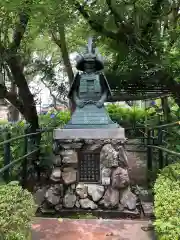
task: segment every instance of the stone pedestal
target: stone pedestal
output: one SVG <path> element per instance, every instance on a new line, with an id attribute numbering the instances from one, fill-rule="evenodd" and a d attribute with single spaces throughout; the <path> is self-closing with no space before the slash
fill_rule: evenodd
<path id="1" fill-rule="evenodd" d="M 54 156 L 53 163 L 54 167 L 50 178 L 51 180 L 51 184 L 45 194 L 45 206 L 49 206 L 54 209 L 54 211 L 59 212 L 65 209 L 75 209 L 79 210 L 86 209 L 96 210 L 101 209 L 116 209 L 119 211 L 133 211 L 137 212 L 136 205 L 136 196 L 130 191 L 130 183 L 128 171 L 128 161 L 126 153 L 123 146 L 126 140 L 124 134 L 124 129 L 119 128 L 117 129 L 85 129 L 81 131 L 80 129 L 58 129 L 54 131 L 54 146 L 53 144 Z M 95 159 L 91 159 L 95 156 Z"/>

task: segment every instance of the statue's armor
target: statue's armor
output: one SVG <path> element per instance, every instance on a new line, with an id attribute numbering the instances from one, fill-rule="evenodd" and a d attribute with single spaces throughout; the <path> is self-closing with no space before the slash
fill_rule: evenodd
<path id="1" fill-rule="evenodd" d="M 100 78 L 98 74 L 94 73 L 86 74 L 88 73 L 82 73 L 80 77 L 80 84 L 78 94 L 79 98 L 84 100 L 85 101 L 91 100 L 96 101 L 98 101 L 100 99 L 102 90 L 101 92 Z"/>
<path id="2" fill-rule="evenodd" d="M 119 126 L 113 122 L 109 116 L 104 105 L 105 98 L 111 95 L 111 92 L 107 81 L 105 77 L 101 71 L 104 67 L 103 63 L 98 57 L 96 52 L 93 47 L 91 42 L 88 46 L 87 53 L 78 60 L 76 68 L 83 73 L 77 73 L 71 86 L 68 96 L 70 99 L 74 101 L 76 107 L 73 113 L 69 122 L 65 126 L 65 128 L 73 129 L 74 128 L 80 129 L 85 128 L 85 129 L 92 128 L 116 128 Z M 91 63 L 91 68 L 85 63 Z M 92 68 L 93 65 L 94 71 Z M 79 99 L 81 100 L 79 103 Z M 82 103 L 84 104 L 77 104 Z"/>

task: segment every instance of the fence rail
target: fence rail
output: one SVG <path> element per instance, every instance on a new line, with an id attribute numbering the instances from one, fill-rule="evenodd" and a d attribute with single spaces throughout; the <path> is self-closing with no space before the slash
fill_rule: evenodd
<path id="1" fill-rule="evenodd" d="M 28 132 L 28 128 L 26 128 L 23 134 L 19 136 L 11 138 L 11 133 L 7 131 L 7 128 L 5 131 L 5 138 L 7 139 L 0 143 L 1 148 L 3 145 L 4 149 L 4 152 L 3 157 L 4 161 L 3 165 L 4 165 L 0 170 L 0 175 L 5 182 L 11 181 L 10 180 L 10 170 L 16 165 L 20 163 L 22 163 L 21 168 L 22 166 L 22 186 L 26 180 L 27 173 L 28 157 L 35 156 L 33 155 L 39 152 L 37 151 L 40 151 L 41 144 L 37 146 L 36 142 L 31 143 L 31 139 L 33 141 L 35 136 L 40 135 L 44 133 L 48 133 L 53 131 L 54 129 L 55 128 L 40 129 L 33 133 L 26 133 Z M 22 139 L 24 144 L 24 147 L 23 156 L 13 160 L 11 160 L 11 143 Z M 32 149 L 30 152 L 29 150 L 30 144 Z"/>

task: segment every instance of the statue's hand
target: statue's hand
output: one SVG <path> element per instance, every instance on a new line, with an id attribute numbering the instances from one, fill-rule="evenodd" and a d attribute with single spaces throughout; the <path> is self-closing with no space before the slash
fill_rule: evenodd
<path id="1" fill-rule="evenodd" d="M 96 105 L 98 108 L 102 108 L 104 104 L 104 102 L 100 100 L 96 103 Z"/>
<path id="2" fill-rule="evenodd" d="M 79 99 L 77 101 L 76 99 L 76 104 L 79 108 L 83 108 L 85 104 L 83 103 L 85 102 Z"/>

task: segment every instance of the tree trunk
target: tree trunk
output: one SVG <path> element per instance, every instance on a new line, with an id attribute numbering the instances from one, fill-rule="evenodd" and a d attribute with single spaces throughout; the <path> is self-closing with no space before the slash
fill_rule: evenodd
<path id="1" fill-rule="evenodd" d="M 63 61 L 68 77 L 69 83 L 71 85 L 74 78 L 74 74 L 72 68 L 71 62 L 70 61 L 67 47 L 66 42 L 65 31 L 64 24 L 60 24 L 62 25 L 59 25 L 60 43 L 60 45 Z"/>
<path id="2" fill-rule="evenodd" d="M 56 41 L 56 44 L 60 47 L 63 61 L 66 72 L 68 76 L 68 79 L 69 85 L 70 87 L 72 83 L 74 78 L 74 74 L 72 68 L 71 61 L 70 63 L 69 55 L 67 47 L 65 33 L 65 29 L 64 24 L 60 24 L 59 26 L 59 30 L 60 40 L 61 41 Z M 72 103 L 74 102 L 69 101 L 69 105 L 71 113 L 72 114 L 74 112 L 75 108 L 74 104 Z M 59 44 L 57 43 L 59 42 Z"/>
<path id="3" fill-rule="evenodd" d="M 163 97 L 165 98 L 161 98 L 161 103 L 164 115 L 165 122 L 167 123 L 171 121 L 170 114 L 170 109 L 168 103 L 168 97 Z"/>
<path id="4" fill-rule="evenodd" d="M 9 107 L 8 119 L 9 117 L 8 121 L 15 122 L 17 122 L 19 119 L 19 112 L 17 108 L 15 106 L 11 105 Z M 16 94 L 17 94 L 17 88 L 15 83 L 13 82 L 11 82 L 11 93 Z"/>
<path id="5" fill-rule="evenodd" d="M 17 56 L 11 56 L 7 61 L 8 64 L 14 79 L 15 83 L 19 90 L 19 95 L 21 100 L 22 100 L 24 107 L 25 105 L 24 112 L 24 116 L 27 122 L 30 124 L 31 128 L 31 132 L 36 132 L 37 129 L 39 129 L 38 117 L 35 102 L 33 96 L 30 91 L 25 76 L 24 77 L 22 66 L 21 66 L 19 58 L 15 57 Z"/>

